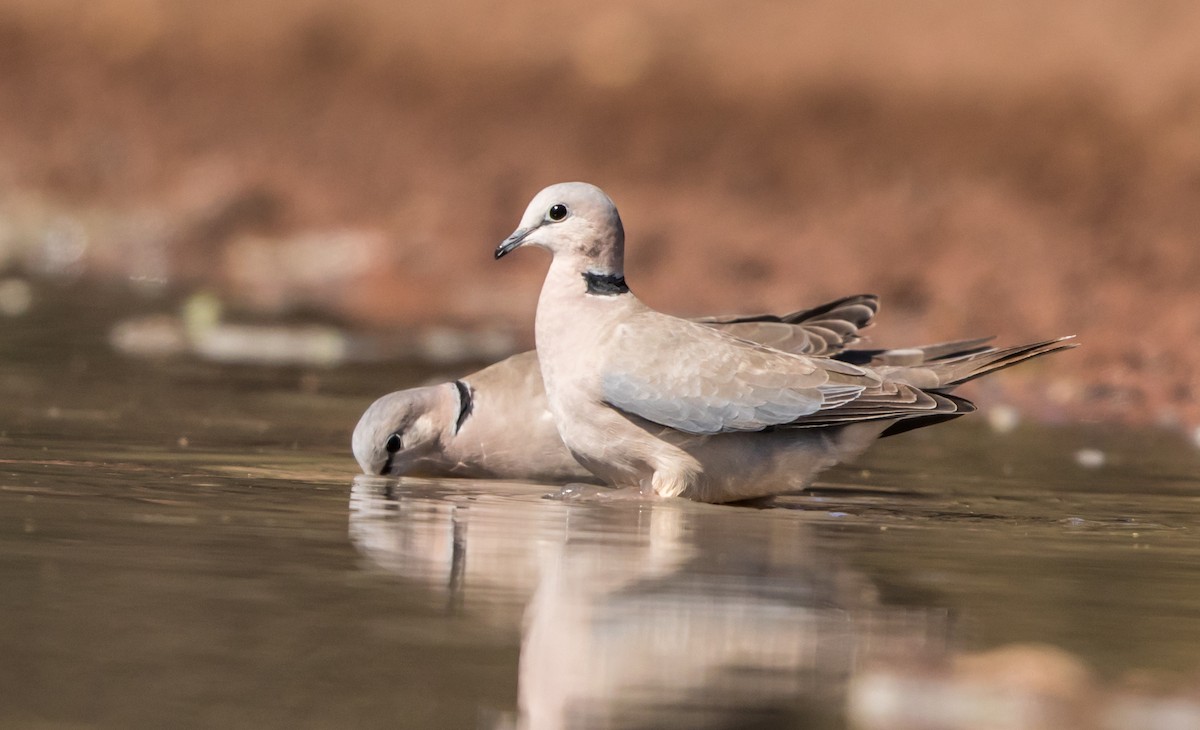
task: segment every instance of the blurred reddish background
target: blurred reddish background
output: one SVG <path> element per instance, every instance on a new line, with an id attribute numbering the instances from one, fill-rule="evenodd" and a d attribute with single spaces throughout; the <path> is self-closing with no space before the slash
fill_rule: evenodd
<path id="1" fill-rule="evenodd" d="M 607 189 L 627 223 L 629 284 L 653 306 L 682 314 L 785 311 L 853 292 L 877 292 L 885 298 L 874 343 L 896 345 L 994 333 L 1009 342 L 1078 332 L 1084 347 L 1016 370 L 992 386 L 1028 412 L 1047 418 L 1078 416 L 1197 426 L 1200 416 L 1200 4 L 1172 0 L 963 3 L 950 0 L 776 2 L 489 2 L 397 3 L 390 0 L 0 0 L 0 276 L 128 281 L 131 288 L 178 291 L 206 289 L 245 311 L 273 314 L 316 310 L 362 326 L 401 328 L 434 324 L 512 329 L 527 341 L 545 258 L 531 254 L 493 263 L 492 248 L 514 227 L 529 198 L 547 183 L 582 178 Z"/>

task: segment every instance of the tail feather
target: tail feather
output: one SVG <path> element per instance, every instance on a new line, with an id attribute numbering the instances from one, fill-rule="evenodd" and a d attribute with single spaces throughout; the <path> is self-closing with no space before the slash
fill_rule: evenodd
<path id="1" fill-rule="evenodd" d="M 1029 344 L 1000 348 L 989 348 L 985 350 L 941 359 L 929 363 L 925 366 L 937 373 L 940 389 L 952 388 L 972 380 L 1037 357 L 1078 346 L 1073 335 Z"/>
<path id="2" fill-rule="evenodd" d="M 995 338 L 991 336 L 978 338 L 954 341 L 919 347 L 924 354 L 927 361 L 939 360 L 976 354 L 991 349 L 990 342 Z"/>
<path id="3" fill-rule="evenodd" d="M 902 367 L 886 368 L 897 375 L 896 379 L 924 389 L 931 394 L 938 394 L 954 403 L 957 410 L 902 418 L 891 425 L 882 433 L 881 438 L 953 419 L 976 409 L 970 401 L 950 394 L 950 390 L 966 382 L 1040 356 L 1078 346 L 1073 335 L 1035 343 L 1001 348 L 979 347 L 985 341 L 961 341 L 966 346 L 954 353 L 950 347 L 944 354 L 916 367 Z M 960 343 L 946 343 L 953 346 Z"/>
<path id="4" fill-rule="evenodd" d="M 986 346 L 987 339 L 965 340 L 912 349 L 923 359 L 916 364 L 873 365 L 872 369 L 883 378 L 878 386 L 847 400 L 827 406 L 785 426 L 793 428 L 838 426 L 867 421 L 891 420 L 880 436 L 889 436 L 953 419 L 976 410 L 970 401 L 949 392 L 958 385 L 1036 357 L 1077 346 L 1071 336 L 1029 344 L 999 348 Z"/>
<path id="5" fill-rule="evenodd" d="M 979 353 L 991 349 L 988 344 L 994 337 L 984 337 L 903 348 L 885 349 L 861 349 L 849 350 L 833 355 L 835 359 L 857 365 L 882 366 L 908 366 L 925 364 L 933 361 Z"/>

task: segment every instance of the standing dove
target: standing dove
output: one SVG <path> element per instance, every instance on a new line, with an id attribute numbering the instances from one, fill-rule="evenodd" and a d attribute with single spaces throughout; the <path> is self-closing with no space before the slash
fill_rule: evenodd
<path id="1" fill-rule="evenodd" d="M 553 255 L 536 309 L 535 342 L 550 413 L 568 451 L 607 485 L 636 488 L 646 493 L 718 503 L 757 498 L 804 488 L 821 469 L 857 456 L 879 436 L 947 420 L 974 410 L 973 404 L 948 392 L 963 382 L 1029 358 L 1071 346 L 1064 338 L 1009 348 L 972 348 L 962 354 L 910 365 L 858 365 L 838 359 L 787 352 L 652 310 L 634 296 L 623 279 L 624 230 L 615 205 L 601 189 L 587 183 L 562 183 L 544 189 L 532 199 L 517 229 L 496 248 L 497 259 L 524 245 L 546 249 Z"/>

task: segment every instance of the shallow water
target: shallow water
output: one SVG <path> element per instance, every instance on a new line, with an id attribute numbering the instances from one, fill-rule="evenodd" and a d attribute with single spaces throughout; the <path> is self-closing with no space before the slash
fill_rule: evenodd
<path id="1" fill-rule="evenodd" d="M 1148 675 L 1159 695 L 1200 671 L 1200 456 L 1174 436 L 1087 428 L 1021 429 L 1001 436 L 962 422 L 888 439 L 856 466 L 830 472 L 811 493 L 781 498 L 772 508 L 546 499 L 552 488 L 528 484 L 359 477 L 347 446 L 353 423 L 374 395 L 421 380 L 420 372 L 384 366 L 315 370 L 218 366 L 190 360 L 128 361 L 104 344 L 108 311 L 47 304 L 21 319 L 5 321 L 0 390 L 0 727 L 846 727 L 912 727 L 881 688 L 917 677 L 934 689 L 921 702 L 937 708 L 962 687 L 954 661 L 983 650 L 1035 642 L 1056 648 L 1085 672 L 1090 697 Z M 1105 465 L 1088 470 L 1075 461 L 1079 448 L 1100 449 Z M 1114 727 L 1111 722 L 1079 716 L 1058 726 Z M 997 727 L 1043 727 L 1031 721 Z"/>

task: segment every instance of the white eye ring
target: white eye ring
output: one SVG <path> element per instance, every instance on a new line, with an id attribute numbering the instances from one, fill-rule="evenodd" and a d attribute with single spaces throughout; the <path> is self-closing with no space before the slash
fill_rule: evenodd
<path id="1" fill-rule="evenodd" d="M 564 204 L 556 203 L 550 207 L 547 213 L 547 218 L 552 221 L 557 222 L 566 218 L 568 214 L 568 209 Z"/>

